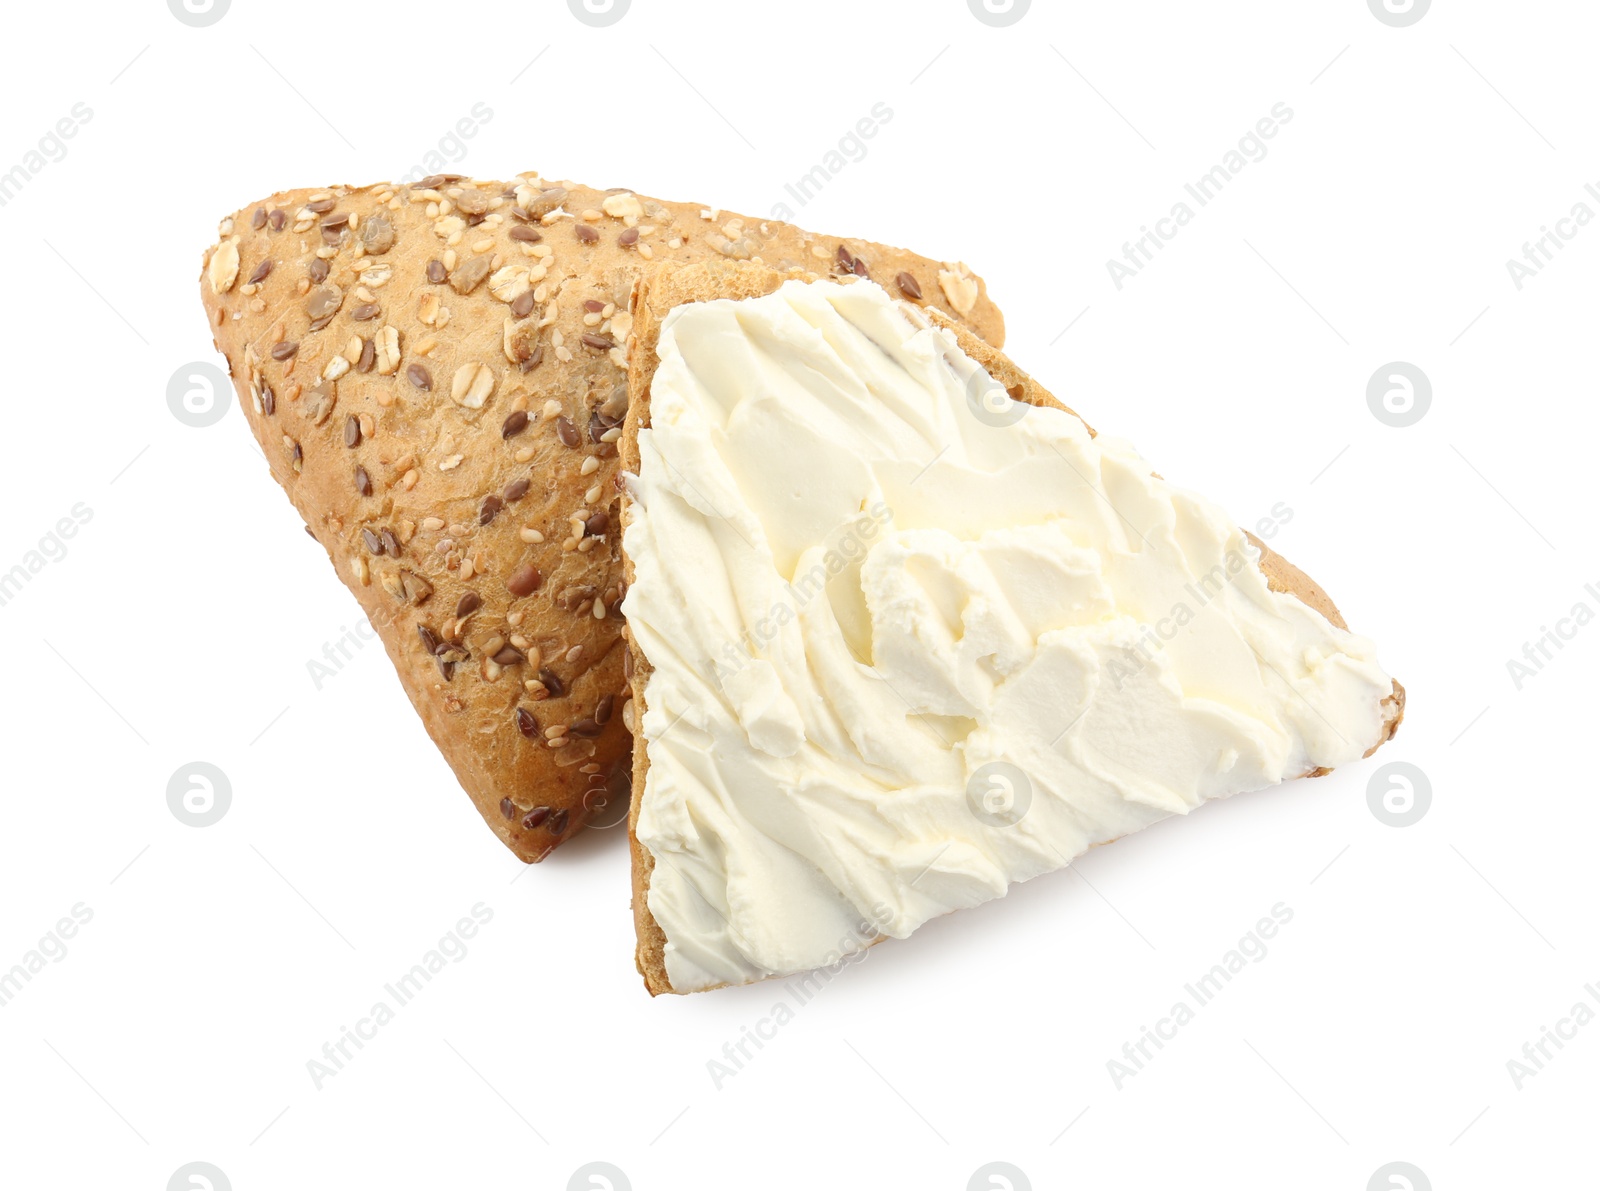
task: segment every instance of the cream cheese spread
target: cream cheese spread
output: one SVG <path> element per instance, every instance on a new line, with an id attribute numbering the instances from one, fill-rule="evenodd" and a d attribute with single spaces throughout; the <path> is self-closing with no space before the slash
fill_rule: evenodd
<path id="1" fill-rule="evenodd" d="M 1356 759 L 1379 740 L 1390 685 L 1368 640 L 1341 630 L 1293 596 L 1270 591 L 1255 548 L 1217 505 L 1162 480 L 1128 445 L 1095 436 L 1064 410 L 1014 406 L 945 330 L 925 325 L 874 284 L 791 281 L 769 296 L 679 306 L 664 320 L 624 546 L 637 569 L 623 610 L 652 667 L 640 729 L 650 756 L 636 834 L 655 861 L 647 905 L 666 936 L 665 964 L 674 989 L 688 991 L 829 965 L 883 937 L 903 937 L 934 916 L 1003 895 L 1009 885 L 1065 866 L 1088 848 L 1215 799 Z"/>

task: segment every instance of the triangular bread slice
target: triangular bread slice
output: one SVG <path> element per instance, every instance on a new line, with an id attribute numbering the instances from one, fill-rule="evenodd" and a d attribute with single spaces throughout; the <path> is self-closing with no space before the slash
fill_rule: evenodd
<path id="1" fill-rule="evenodd" d="M 1003 895 L 1010 883 L 1063 867 L 1084 850 L 1211 799 L 1312 774 L 1371 753 L 1399 726 L 1405 698 L 1318 586 L 1204 500 L 1161 481 L 1130 448 L 1103 439 L 998 351 L 944 317 L 907 308 L 870 283 L 823 280 L 751 266 L 711 264 L 650 272 L 635 295 L 622 509 L 632 701 L 623 709 L 636 734 L 630 823 L 639 968 L 651 993 L 696 991 L 838 964 L 883 937 L 904 937 L 929 917 Z"/>
<path id="2" fill-rule="evenodd" d="M 632 283 L 649 263 L 739 259 L 873 277 L 956 318 L 993 343 L 1003 342 L 1003 319 L 970 270 L 857 239 L 817 236 L 792 225 L 526 175 L 501 183 L 441 175 L 410 184 L 279 192 L 222 220 L 219 243 L 206 253 L 200 286 L 207 314 L 268 465 L 376 629 L 425 727 L 494 832 L 523 860 L 535 861 L 590 821 L 617 821 L 630 737 L 614 713 L 623 695 L 615 443 L 627 402 L 625 363 Z"/>

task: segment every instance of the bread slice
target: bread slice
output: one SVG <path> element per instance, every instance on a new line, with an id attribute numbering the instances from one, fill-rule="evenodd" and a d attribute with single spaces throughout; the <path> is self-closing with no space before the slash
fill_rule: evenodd
<path id="1" fill-rule="evenodd" d="M 521 859 L 535 861 L 598 815 L 614 821 L 620 809 L 607 781 L 631 743 L 615 711 L 623 692 L 615 442 L 627 401 L 628 302 L 635 278 L 650 262 L 742 259 L 878 278 L 999 344 L 1005 333 L 1001 315 L 969 270 L 866 241 L 817 236 L 791 225 L 525 175 L 503 184 L 441 174 L 412 184 L 279 192 L 222 220 L 219 243 L 206 252 L 200 287 L 207 315 L 271 471 L 376 628 L 423 723 L 490 827 Z"/>
<path id="2" fill-rule="evenodd" d="M 641 839 L 640 820 L 656 795 L 650 783 L 653 742 L 675 728 L 675 723 L 643 733 L 649 708 L 649 685 L 655 668 L 640 638 L 643 633 L 640 576 L 633 550 L 634 530 L 651 516 L 640 501 L 648 498 L 648 473 L 640 470 L 650 466 L 641 450 L 641 433 L 651 427 L 652 383 L 661 364 L 658 350 L 664 323 L 675 310 L 693 303 L 751 300 L 772 294 L 787 282 L 799 284 L 827 284 L 801 270 L 782 271 L 745 264 L 711 262 L 689 267 L 652 270 L 641 282 L 632 300 L 634 341 L 630 354 L 630 403 L 620 444 L 625 481 L 622 508 L 625 580 L 630 592 L 627 602 L 631 701 L 623 711 L 637 739 L 633 754 L 633 799 L 629 817 L 633 880 L 633 905 L 637 934 L 637 965 L 651 994 L 691 991 L 787 973 L 773 969 L 736 980 L 700 981 L 688 987 L 676 986 L 668 968 L 669 939 L 651 906 L 651 890 L 659 859 Z M 1015 401 L 1060 410 L 1078 417 L 998 350 L 939 312 L 923 313 L 935 329 L 948 334 L 948 348 L 958 349 L 1004 388 Z M 1346 625 L 1324 590 L 1252 535 L 1244 535 L 1259 556 L 1253 562 L 1260 592 L 1286 593 L 1314 612 L 1312 618 L 1300 614 L 1296 619 L 1319 624 L 1331 639 L 1339 640 Z M 1353 756 L 1356 748 L 1368 755 L 1395 733 L 1404 712 L 1404 689 L 1378 672 L 1370 687 L 1371 704 L 1356 717 L 1370 728 L 1370 738 L 1354 742 L 1343 740 Z M 697 818 L 681 831 L 695 836 L 694 847 L 702 849 L 689 855 L 690 860 L 709 859 L 710 863 L 751 870 L 761 867 L 762 858 L 720 854 L 737 847 L 738 841 L 719 833 L 721 818 L 713 826 Z M 672 654 L 675 667 L 696 650 L 696 642 L 675 637 L 664 652 Z M 1279 688 L 1276 679 L 1281 679 L 1284 700 L 1299 698 L 1283 675 L 1269 676 L 1263 668 L 1256 676 L 1265 687 Z M 705 767 L 721 778 L 721 754 L 710 744 L 703 757 Z M 709 485 L 704 496 L 696 486 L 695 495 L 724 516 L 716 493 L 724 490 Z M 1286 773 L 1281 776 L 1315 776 L 1328 772 L 1327 767 L 1306 761 L 1298 773 Z M 862 947 L 885 938 L 888 931 L 867 929 L 859 942 Z M 1087 840 L 1088 845 L 1106 842 L 1144 824 L 1140 822 L 1123 830 Z M 1060 866 L 1072 858 L 1069 854 L 1037 871 Z M 1263 655 L 1255 654 L 1259 667 L 1271 668 Z M 821 847 L 823 865 L 835 858 Z M 684 718 L 697 719 L 699 704 Z M 748 527 L 738 530 L 741 538 L 752 536 Z M 904 732 L 914 732 L 908 713 Z M 671 819 L 674 825 L 688 818 L 678 814 Z M 733 791 L 725 801 L 732 802 L 741 791 Z M 917 326 L 915 310 L 905 312 Z M 787 849 L 773 849 L 784 852 L 782 863 L 788 863 Z M 1305 707 L 1316 712 L 1316 705 L 1306 701 Z M 1091 440 L 1096 433 L 1084 423 Z M 713 808 L 720 813 L 724 808 L 720 801 Z M 884 733 L 897 730 L 885 725 Z M 647 545 L 645 533 L 638 541 Z M 878 645 L 874 641 L 874 665 Z M 845 958 L 836 953 L 830 959 Z"/>

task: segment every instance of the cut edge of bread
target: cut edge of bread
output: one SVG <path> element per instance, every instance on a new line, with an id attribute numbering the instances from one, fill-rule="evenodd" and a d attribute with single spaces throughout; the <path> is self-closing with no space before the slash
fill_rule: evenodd
<path id="1" fill-rule="evenodd" d="M 620 446 L 621 476 L 638 475 L 640 461 L 638 435 L 649 426 L 650 385 L 659 362 L 657 352 L 662 323 L 675 306 L 726 299 L 741 300 L 766 296 L 788 281 L 835 280 L 797 269 L 784 272 L 749 263 L 713 262 L 681 267 L 664 265 L 645 274 L 635 286 L 632 305 L 635 334 L 629 357 L 630 402 Z M 628 828 L 632 876 L 632 904 L 637 936 L 636 965 L 651 996 L 675 992 L 665 966 L 666 935 L 650 911 L 647 900 L 656 859 L 638 840 L 637 824 L 649 766 L 648 750 L 641 738 L 645 706 L 644 691 L 652 668 L 630 631 L 625 635 L 631 666 L 630 683 L 635 740 Z M 1094 428 L 998 350 L 940 312 L 923 309 L 907 312 L 915 323 L 919 315 L 954 334 L 960 350 L 975 361 L 1017 401 L 1072 412 L 1094 436 Z M 1325 589 L 1251 533 L 1243 532 L 1260 554 L 1259 564 L 1271 590 L 1293 595 L 1342 630 L 1349 628 Z M 1405 690 L 1397 680 L 1383 703 L 1384 720 L 1377 740 L 1362 756 L 1370 756 L 1394 735 L 1404 717 Z M 622 516 L 624 536 L 632 517 L 632 495 L 624 488 Z M 630 588 L 634 580 L 634 564 L 623 549 L 624 576 Z M 1307 771 L 1302 777 L 1318 777 L 1332 771 L 1325 767 Z"/>

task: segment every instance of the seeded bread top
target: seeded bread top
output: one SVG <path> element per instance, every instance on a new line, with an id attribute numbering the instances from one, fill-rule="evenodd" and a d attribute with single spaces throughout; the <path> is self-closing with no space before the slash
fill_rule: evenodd
<path id="1" fill-rule="evenodd" d="M 202 299 L 270 468 L 375 625 L 424 723 L 491 827 L 523 859 L 537 860 L 587 821 L 615 821 L 618 799 L 607 781 L 631 743 L 618 712 L 626 694 L 618 605 L 624 591 L 617 538 L 617 440 L 628 404 L 626 376 L 633 282 L 651 263 L 739 260 L 873 278 L 1000 343 L 1004 321 L 971 271 L 868 242 L 817 236 L 787 224 L 739 217 L 699 205 L 661 202 L 624 190 L 602 191 L 527 174 L 505 184 L 438 175 L 413 184 L 282 192 L 227 217 L 204 261 Z"/>

